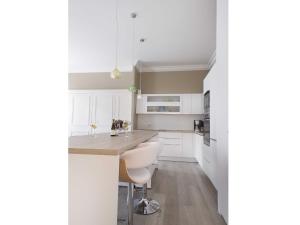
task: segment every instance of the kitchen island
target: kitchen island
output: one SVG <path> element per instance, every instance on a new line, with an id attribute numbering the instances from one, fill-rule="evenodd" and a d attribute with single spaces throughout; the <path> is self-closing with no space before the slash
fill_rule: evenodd
<path id="1" fill-rule="evenodd" d="M 126 134 L 121 134 L 112 138 L 109 133 L 98 134 L 91 136 L 77 136 L 69 137 L 69 225 L 117 225 L 118 193 L 119 167 L 119 159 L 121 154 L 150 139 L 158 133 L 151 131 L 133 131 Z"/>

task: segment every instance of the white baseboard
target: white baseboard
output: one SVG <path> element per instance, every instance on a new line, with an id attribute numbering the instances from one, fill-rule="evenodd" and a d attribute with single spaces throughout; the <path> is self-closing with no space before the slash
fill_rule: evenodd
<path id="1" fill-rule="evenodd" d="M 189 162 L 198 163 L 198 162 L 195 158 L 185 157 L 176 157 L 164 156 L 160 156 L 159 159 L 161 161 L 168 161 L 183 162 Z"/>

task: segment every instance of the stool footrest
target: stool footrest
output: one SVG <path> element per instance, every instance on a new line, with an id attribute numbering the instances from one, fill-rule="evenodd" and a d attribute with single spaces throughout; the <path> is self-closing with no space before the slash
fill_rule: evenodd
<path id="1" fill-rule="evenodd" d="M 158 212 L 160 208 L 160 204 L 156 201 L 151 199 L 143 198 L 139 200 L 136 200 L 134 206 L 134 210 L 136 214 L 145 215 L 149 215 Z"/>

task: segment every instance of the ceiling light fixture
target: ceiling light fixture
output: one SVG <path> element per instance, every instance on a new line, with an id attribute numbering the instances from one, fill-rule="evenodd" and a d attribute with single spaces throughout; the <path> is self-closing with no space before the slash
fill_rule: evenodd
<path id="1" fill-rule="evenodd" d="M 118 0 L 116 0 L 116 9 L 115 13 L 116 23 L 116 40 L 115 38 L 116 42 L 115 57 L 115 67 L 111 73 L 111 78 L 114 79 L 119 79 L 121 75 L 120 70 L 118 68 L 118 63 L 119 45 L 118 47 L 119 43 L 118 37 L 119 29 L 118 12 Z"/>
<path id="2" fill-rule="evenodd" d="M 140 70 L 140 80 L 139 78 L 140 83 L 137 96 L 137 99 L 142 99 L 142 92 L 141 94 L 142 84 L 141 82 L 142 78 L 142 63 L 140 60 L 139 72 Z"/>
<path id="3" fill-rule="evenodd" d="M 142 61 L 139 61 L 139 65 L 140 79 L 140 86 L 138 90 L 137 99 L 142 99 L 142 91 L 141 93 L 142 87 Z M 145 38 L 141 38 L 140 41 L 140 43 L 144 43 L 146 39 Z M 142 46 L 141 44 L 140 53 L 141 53 Z M 142 57 L 141 55 L 140 57 Z"/>

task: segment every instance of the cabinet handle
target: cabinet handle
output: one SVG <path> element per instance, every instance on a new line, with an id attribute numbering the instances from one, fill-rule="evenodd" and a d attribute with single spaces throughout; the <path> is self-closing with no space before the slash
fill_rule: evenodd
<path id="1" fill-rule="evenodd" d="M 216 142 L 218 140 L 211 138 L 209 139 Z"/>
<path id="2" fill-rule="evenodd" d="M 162 139 L 178 139 L 179 140 L 181 138 L 172 138 L 160 137 Z"/>

